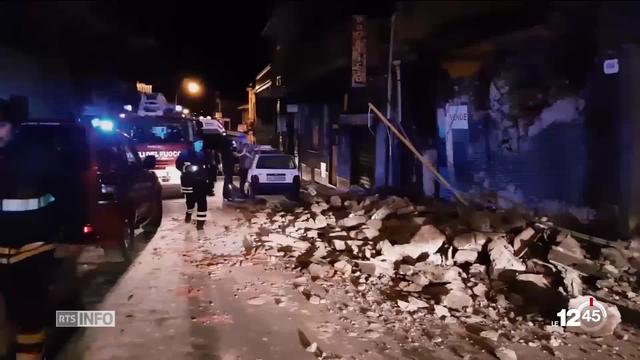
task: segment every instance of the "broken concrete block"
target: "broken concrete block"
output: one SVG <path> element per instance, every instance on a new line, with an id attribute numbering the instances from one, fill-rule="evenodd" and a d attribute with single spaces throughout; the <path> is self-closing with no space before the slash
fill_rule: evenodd
<path id="1" fill-rule="evenodd" d="M 496 357 L 500 360 L 517 360 L 517 356 L 516 354 L 513 350 L 503 347 L 501 347 L 497 349 L 496 348 L 495 353 Z"/>
<path id="2" fill-rule="evenodd" d="M 449 317 L 451 316 L 448 310 L 445 306 L 439 305 L 435 304 L 437 305 L 434 305 L 434 312 L 437 318 L 438 317 L 439 318 L 444 316 L 445 317 Z"/>
<path id="3" fill-rule="evenodd" d="M 361 229 L 361 230 L 364 235 L 364 237 L 370 240 L 378 236 L 379 235 L 379 231 L 371 228 L 365 228 L 367 227 Z"/>
<path id="4" fill-rule="evenodd" d="M 325 278 L 330 276 L 333 274 L 333 270 L 331 266 L 327 264 L 322 264 L 312 263 L 307 269 L 312 277 Z"/>
<path id="5" fill-rule="evenodd" d="M 542 274 L 551 275 L 555 273 L 556 269 L 553 265 L 545 262 L 538 259 L 532 258 L 527 261 L 526 266 L 527 267 L 526 271 L 528 272 Z"/>
<path id="6" fill-rule="evenodd" d="M 470 228 L 475 231 L 486 232 L 491 232 L 491 213 L 484 211 L 477 211 L 471 213 L 468 218 L 468 223 Z"/>
<path id="7" fill-rule="evenodd" d="M 471 306 L 473 302 L 472 298 L 462 291 L 458 290 L 453 290 L 448 293 L 443 299 L 443 305 L 451 309 L 462 310 L 463 308 Z"/>
<path id="8" fill-rule="evenodd" d="M 488 289 L 487 288 L 484 284 L 480 283 L 481 284 L 476 285 L 472 290 L 474 294 L 481 298 L 485 298 L 485 295 Z"/>
<path id="9" fill-rule="evenodd" d="M 383 220 L 389 215 L 393 212 L 391 208 L 387 206 L 383 206 L 374 213 L 371 217 L 371 219 L 376 220 Z"/>
<path id="10" fill-rule="evenodd" d="M 346 246 L 345 241 L 339 240 L 332 240 L 333 246 L 336 250 L 341 251 L 346 249 Z"/>
<path id="11" fill-rule="evenodd" d="M 533 283 L 542 288 L 548 288 L 550 287 L 550 283 L 548 279 L 543 275 L 539 274 L 520 274 L 516 276 L 516 279 L 522 281 L 527 281 Z"/>
<path id="12" fill-rule="evenodd" d="M 377 276 L 382 274 L 392 276 L 394 272 L 393 264 L 388 262 L 372 259 L 368 261 L 356 261 L 361 271 L 362 272 L 373 276 Z"/>
<path id="13" fill-rule="evenodd" d="M 470 250 L 458 250 L 455 256 L 452 261 L 456 264 L 469 263 L 474 263 L 478 256 L 478 252 Z"/>
<path id="14" fill-rule="evenodd" d="M 529 226 L 514 238 L 514 243 L 513 247 L 514 249 L 514 253 L 517 257 L 521 257 L 526 251 L 532 240 L 533 242 L 533 237 L 535 234 L 535 230 Z"/>
<path id="15" fill-rule="evenodd" d="M 327 249 L 325 243 L 319 242 L 315 244 L 317 249 L 313 252 L 312 258 L 315 262 L 319 260 L 328 254 Z"/>
<path id="16" fill-rule="evenodd" d="M 504 239 L 493 239 L 488 245 L 488 249 L 491 262 L 491 273 L 493 277 L 497 277 L 501 272 L 506 270 L 525 271 L 526 267 L 524 263 L 514 256 L 512 247 Z"/>
<path id="17" fill-rule="evenodd" d="M 334 195 L 330 197 L 330 206 L 335 208 L 339 208 L 342 207 L 342 201 L 340 197 L 336 195 Z"/>
<path id="18" fill-rule="evenodd" d="M 429 283 L 461 283 L 464 276 L 464 272 L 460 268 L 456 267 L 444 268 L 446 267 L 432 265 L 425 262 L 420 262 L 422 263 L 418 263 L 414 266 L 414 270 L 422 275 L 429 280 Z"/>
<path id="19" fill-rule="evenodd" d="M 425 225 L 414 236 L 408 244 L 396 245 L 392 245 L 386 240 L 380 243 L 379 247 L 382 253 L 382 257 L 390 261 L 394 261 L 399 260 L 405 256 L 415 259 L 424 253 L 432 254 L 436 252 L 445 241 L 445 237 L 438 229 L 431 225 Z"/>
<path id="20" fill-rule="evenodd" d="M 621 321 L 621 316 L 617 306 L 601 301 L 595 300 L 605 308 L 606 312 L 606 317 L 603 324 L 599 328 L 589 331 L 584 329 L 584 326 L 567 326 L 565 330 L 577 333 L 583 333 L 593 337 L 601 337 L 611 335 Z M 568 309 L 577 309 L 585 304 L 589 304 L 591 297 L 589 296 L 580 296 L 569 300 Z"/>
<path id="21" fill-rule="evenodd" d="M 382 226 L 382 221 L 377 219 L 371 219 L 366 222 L 366 226 L 367 226 L 372 229 L 376 230 L 380 230 Z"/>
<path id="22" fill-rule="evenodd" d="M 579 259 L 585 259 L 585 253 L 581 246 L 570 234 L 566 232 L 561 232 L 563 233 L 558 234 L 557 238 L 558 244 L 555 248 L 559 248 L 563 253 L 567 254 Z"/>
<path id="23" fill-rule="evenodd" d="M 305 233 L 305 234 L 308 238 L 315 239 L 319 238 L 318 237 L 318 231 L 316 230 L 310 230 Z"/>
<path id="24" fill-rule="evenodd" d="M 483 245 L 484 245 L 488 238 L 486 234 L 475 232 L 471 232 L 458 235 L 454 238 L 453 245 L 456 249 L 461 250 L 468 250 L 481 251 Z"/>
<path id="25" fill-rule="evenodd" d="M 338 226 L 349 228 L 359 226 L 365 223 L 368 220 L 363 216 L 351 216 L 338 221 Z"/>
<path id="26" fill-rule="evenodd" d="M 601 249 L 602 259 L 609 261 L 609 263 L 619 270 L 623 271 L 629 269 L 630 265 L 627 260 L 619 250 L 613 247 L 609 247 Z"/>
<path id="27" fill-rule="evenodd" d="M 398 299 L 397 302 L 398 305 L 401 310 L 406 311 L 414 311 L 418 309 L 414 306 L 413 306 L 407 302 L 403 301 Z"/>
<path id="28" fill-rule="evenodd" d="M 489 339 L 495 342 L 498 340 L 499 334 L 499 333 L 493 330 L 484 330 L 486 331 L 482 331 L 478 334 L 481 336 Z"/>
<path id="29" fill-rule="evenodd" d="M 347 262 L 343 260 L 341 260 L 333 264 L 334 269 L 339 272 L 345 275 L 347 275 L 351 274 L 352 268 L 352 266 Z"/>
<path id="30" fill-rule="evenodd" d="M 405 264 L 401 264 L 399 268 L 398 273 L 405 275 L 411 275 L 411 274 L 413 271 L 413 266 Z"/>
<path id="31" fill-rule="evenodd" d="M 582 295 L 583 289 L 583 283 L 580 277 L 580 273 L 573 269 L 568 267 L 562 266 L 558 266 L 562 274 L 564 283 L 568 294 L 573 297 L 577 297 Z"/>
<path id="32" fill-rule="evenodd" d="M 409 304 L 419 309 L 420 308 L 424 308 L 428 307 L 428 304 L 425 302 L 412 296 L 409 296 L 408 299 Z"/>
<path id="33" fill-rule="evenodd" d="M 320 304 L 321 300 L 320 297 L 316 296 L 317 295 L 313 295 L 309 297 L 309 303 L 316 305 Z"/>
<path id="34" fill-rule="evenodd" d="M 320 229 L 325 228 L 328 224 L 327 219 L 326 217 L 322 215 L 318 215 L 310 226 L 316 229 Z"/>

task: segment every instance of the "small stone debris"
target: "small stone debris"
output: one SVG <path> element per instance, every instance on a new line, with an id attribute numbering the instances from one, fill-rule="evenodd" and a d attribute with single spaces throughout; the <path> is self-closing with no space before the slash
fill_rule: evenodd
<path id="1" fill-rule="evenodd" d="M 507 343 L 518 343 L 542 349 L 549 354 L 555 354 L 553 348 L 563 344 L 568 333 L 577 333 L 583 336 L 605 336 L 618 330 L 621 319 L 617 305 L 640 309 L 640 300 L 637 276 L 640 265 L 640 239 L 616 243 L 588 252 L 567 232 L 556 228 L 547 219 L 525 220 L 521 214 L 472 210 L 438 206 L 420 207 L 403 198 L 375 196 L 343 199 L 316 195 L 306 207 L 301 207 L 292 212 L 268 209 L 250 219 L 251 227 L 265 232 L 249 237 L 247 243 L 253 255 L 266 254 L 270 264 L 304 270 L 304 275 L 291 282 L 313 305 L 327 304 L 329 310 L 346 318 L 346 314 L 360 312 L 377 323 L 410 334 L 417 331 L 402 324 L 430 324 L 428 317 L 439 318 L 443 325 L 452 324 L 478 327 L 503 323 L 512 329 L 501 335 L 498 331 L 483 328 L 472 335 L 488 346 L 485 350 L 502 359 L 517 359 L 515 352 L 507 347 Z M 549 296 L 550 302 L 568 296 L 572 307 L 586 298 L 582 294 L 591 294 L 607 302 L 608 321 L 598 332 L 588 334 L 576 329 L 550 329 L 548 323 L 536 312 L 545 310 L 539 296 Z M 382 335 L 381 329 L 352 321 L 350 335 L 374 339 Z M 535 326 L 549 334 L 546 338 L 527 337 L 519 327 Z M 286 299 L 275 296 L 273 302 L 283 307 Z M 337 300 L 338 289 L 350 300 Z M 258 297 L 247 301 L 263 304 L 265 299 Z M 529 296 L 526 291 L 541 291 L 535 296 Z"/>
<path id="2" fill-rule="evenodd" d="M 334 195 L 330 197 L 330 206 L 334 208 L 338 208 L 342 207 L 342 200 L 339 196 L 335 195 Z"/>
<path id="3" fill-rule="evenodd" d="M 513 248 L 503 238 L 497 238 L 490 241 L 488 245 L 488 249 L 491 262 L 491 272 L 493 277 L 497 277 L 501 272 L 506 270 L 525 271 L 526 267 L 524 263 L 513 254 Z"/>
<path id="4" fill-rule="evenodd" d="M 496 348 L 495 353 L 496 357 L 500 360 L 517 360 L 517 356 L 515 352 L 515 351 L 512 350 L 504 347 L 501 347 L 497 349 Z"/>
<path id="5" fill-rule="evenodd" d="M 262 305 L 266 303 L 266 299 L 262 297 L 253 297 L 247 300 L 247 302 L 248 304 L 253 305 Z"/>
<path id="6" fill-rule="evenodd" d="M 487 330 L 480 332 L 480 336 L 487 338 L 495 342 L 496 341 L 498 340 L 499 334 L 499 333 L 493 330 Z"/>
<path id="7" fill-rule="evenodd" d="M 338 226 L 346 228 L 352 228 L 360 226 L 365 223 L 366 223 L 367 219 L 366 217 L 362 216 L 349 216 L 337 222 Z"/>

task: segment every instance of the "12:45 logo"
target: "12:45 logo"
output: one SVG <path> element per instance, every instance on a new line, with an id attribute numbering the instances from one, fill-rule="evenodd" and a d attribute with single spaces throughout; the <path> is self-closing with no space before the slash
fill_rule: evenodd
<path id="1" fill-rule="evenodd" d="M 605 323 L 607 316 L 606 308 L 599 302 L 590 296 L 589 300 L 579 304 L 576 308 L 568 309 L 562 309 L 557 315 L 560 319 L 560 326 L 567 327 L 579 327 L 586 331 L 595 331 L 601 328 Z"/>

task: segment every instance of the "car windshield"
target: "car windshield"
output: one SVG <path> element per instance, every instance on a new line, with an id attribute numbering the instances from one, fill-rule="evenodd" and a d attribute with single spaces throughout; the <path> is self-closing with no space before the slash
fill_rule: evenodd
<path id="1" fill-rule="evenodd" d="M 263 156 L 259 157 L 256 167 L 258 169 L 296 169 L 296 165 L 292 157 L 285 155 L 274 155 L 272 156 Z"/>

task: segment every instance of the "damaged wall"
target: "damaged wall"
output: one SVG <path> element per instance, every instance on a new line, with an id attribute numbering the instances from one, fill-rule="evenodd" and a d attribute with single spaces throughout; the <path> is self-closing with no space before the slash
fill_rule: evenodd
<path id="1" fill-rule="evenodd" d="M 617 223 L 624 203 L 620 178 L 622 167 L 619 152 L 620 142 L 617 91 L 605 93 L 617 76 L 609 77 L 602 74 L 602 59 L 593 32 L 581 33 L 585 26 L 574 26 L 576 21 L 560 17 L 544 27 L 507 35 L 490 41 L 497 50 L 481 60 L 482 66 L 473 76 L 452 78 L 447 81 L 440 107 L 446 112 L 447 106 L 465 104 L 468 108 L 468 129 L 458 129 L 440 121 L 440 168 L 451 170 L 448 175 L 460 190 L 492 193 L 498 207 L 509 207 L 520 204 L 551 216 L 562 225 L 612 238 L 627 231 Z M 441 136 L 450 132 L 451 139 Z"/>

